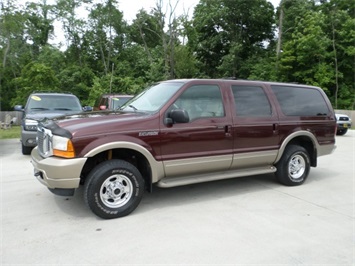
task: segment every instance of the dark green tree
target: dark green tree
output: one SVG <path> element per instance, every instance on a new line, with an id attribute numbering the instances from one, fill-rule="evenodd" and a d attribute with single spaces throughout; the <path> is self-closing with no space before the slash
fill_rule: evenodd
<path id="1" fill-rule="evenodd" d="M 265 0 L 257 0 L 253 1 L 243 0 L 201 0 L 197 6 L 194 13 L 193 24 L 196 31 L 193 33 L 197 36 L 194 40 L 195 45 L 194 50 L 198 59 L 204 67 L 203 71 L 210 77 L 233 76 L 240 78 L 246 78 L 250 75 L 248 68 L 241 68 L 245 61 L 263 48 L 264 42 L 270 41 L 273 36 L 273 29 L 274 13 L 272 4 Z"/>

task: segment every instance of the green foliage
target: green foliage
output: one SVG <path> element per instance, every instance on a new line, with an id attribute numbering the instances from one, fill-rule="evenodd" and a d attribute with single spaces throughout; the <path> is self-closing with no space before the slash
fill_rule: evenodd
<path id="1" fill-rule="evenodd" d="M 55 76 L 54 71 L 49 67 L 45 65 L 40 63 L 33 62 L 26 65 L 23 69 L 20 77 L 16 78 L 15 81 L 17 89 L 16 92 L 16 97 L 12 99 L 12 104 L 13 106 L 20 103 L 25 103 L 28 97 L 32 92 L 36 91 L 59 92 L 58 85 L 58 80 Z"/>
<path id="2" fill-rule="evenodd" d="M 12 110 L 14 104 L 24 104 L 29 94 L 34 91 L 50 91 L 71 92 L 79 97 L 84 105 L 94 105 L 95 100 L 103 93 L 115 92 L 125 94 L 137 94 L 147 85 L 162 80 L 173 78 L 210 78 L 231 77 L 303 83 L 323 87 L 336 108 L 350 109 L 355 107 L 355 90 L 354 73 L 355 51 L 355 29 L 354 6 L 352 1 L 342 0 L 282 0 L 276 11 L 267 0 L 201 0 L 195 8 L 193 17 L 182 16 L 178 17 L 171 13 L 174 3 L 166 0 L 156 1 L 156 6 L 150 10 L 140 10 L 131 23 L 125 22 L 117 0 L 107 0 L 91 3 L 91 0 L 59 0 L 52 4 L 47 1 L 31 1 L 22 5 L 20 0 L 2 2 L 0 13 L 0 104 L 1 110 Z M 49 44 L 54 39 L 54 21 L 61 22 L 65 37 L 65 46 L 60 49 Z M 77 10 L 85 4 L 89 14 L 87 18 L 78 17 Z M 274 27 L 283 25 L 279 41 Z M 276 53 L 276 43 L 281 46 L 281 53 Z"/>
<path id="3" fill-rule="evenodd" d="M 227 0 L 201 0 L 195 9 L 193 22 L 196 29 L 196 50 L 197 59 L 201 61 L 205 67 L 204 71 L 210 77 L 233 76 L 243 78 L 247 78 L 249 71 L 242 71 L 242 65 L 244 61 L 251 57 L 263 46 L 263 42 L 271 39 L 273 35 L 272 32 L 273 28 L 272 24 L 274 19 L 273 6 L 265 0 L 257 0 L 253 1 L 245 0 L 237 0 L 233 1 Z"/>

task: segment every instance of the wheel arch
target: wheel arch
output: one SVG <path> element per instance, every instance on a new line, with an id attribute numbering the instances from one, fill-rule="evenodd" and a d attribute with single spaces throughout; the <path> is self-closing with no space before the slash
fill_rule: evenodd
<path id="1" fill-rule="evenodd" d="M 88 158 L 82 170 L 81 175 L 81 184 L 85 183 L 85 179 L 88 174 L 94 167 L 102 162 L 113 159 L 120 159 L 128 162 L 135 166 L 140 172 L 145 180 L 146 187 L 150 192 L 152 189 L 152 184 L 156 182 L 164 176 L 163 164 L 155 160 L 151 153 L 144 147 L 138 144 L 133 143 L 129 142 L 114 142 L 110 143 L 106 143 L 102 145 L 95 148 L 83 156 Z"/>
<path id="2" fill-rule="evenodd" d="M 275 164 L 280 160 L 288 145 L 297 145 L 302 147 L 305 148 L 308 153 L 310 157 L 310 164 L 313 168 L 317 166 L 317 152 L 319 148 L 319 145 L 316 138 L 311 132 L 307 131 L 299 131 L 290 135 L 283 141 L 281 145 L 276 159 Z"/>

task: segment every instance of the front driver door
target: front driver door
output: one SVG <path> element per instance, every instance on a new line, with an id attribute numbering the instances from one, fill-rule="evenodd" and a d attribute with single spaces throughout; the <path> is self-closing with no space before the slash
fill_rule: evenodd
<path id="1" fill-rule="evenodd" d="M 194 174 L 222 170 L 228 170 L 232 162 L 233 138 L 231 131 L 231 123 L 232 119 L 229 114 L 225 109 L 222 98 L 222 92 L 220 87 L 216 84 L 199 84 L 187 88 L 174 103 L 171 108 L 178 108 L 185 109 L 189 115 L 190 119 L 189 123 L 177 123 L 169 127 L 162 123 L 161 135 L 162 143 L 161 150 L 162 160 L 164 161 L 165 173 L 167 177 L 179 175 Z"/>

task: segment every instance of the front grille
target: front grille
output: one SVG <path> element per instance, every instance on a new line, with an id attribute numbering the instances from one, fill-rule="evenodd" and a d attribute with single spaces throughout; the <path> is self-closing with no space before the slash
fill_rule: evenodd
<path id="1" fill-rule="evenodd" d="M 349 118 L 347 117 L 340 117 L 339 120 L 342 121 L 349 121 Z"/>
<path id="2" fill-rule="evenodd" d="M 52 155 L 52 135 L 51 131 L 43 127 L 39 126 L 38 125 L 37 138 L 37 142 L 39 153 L 44 157 L 48 157 Z"/>

